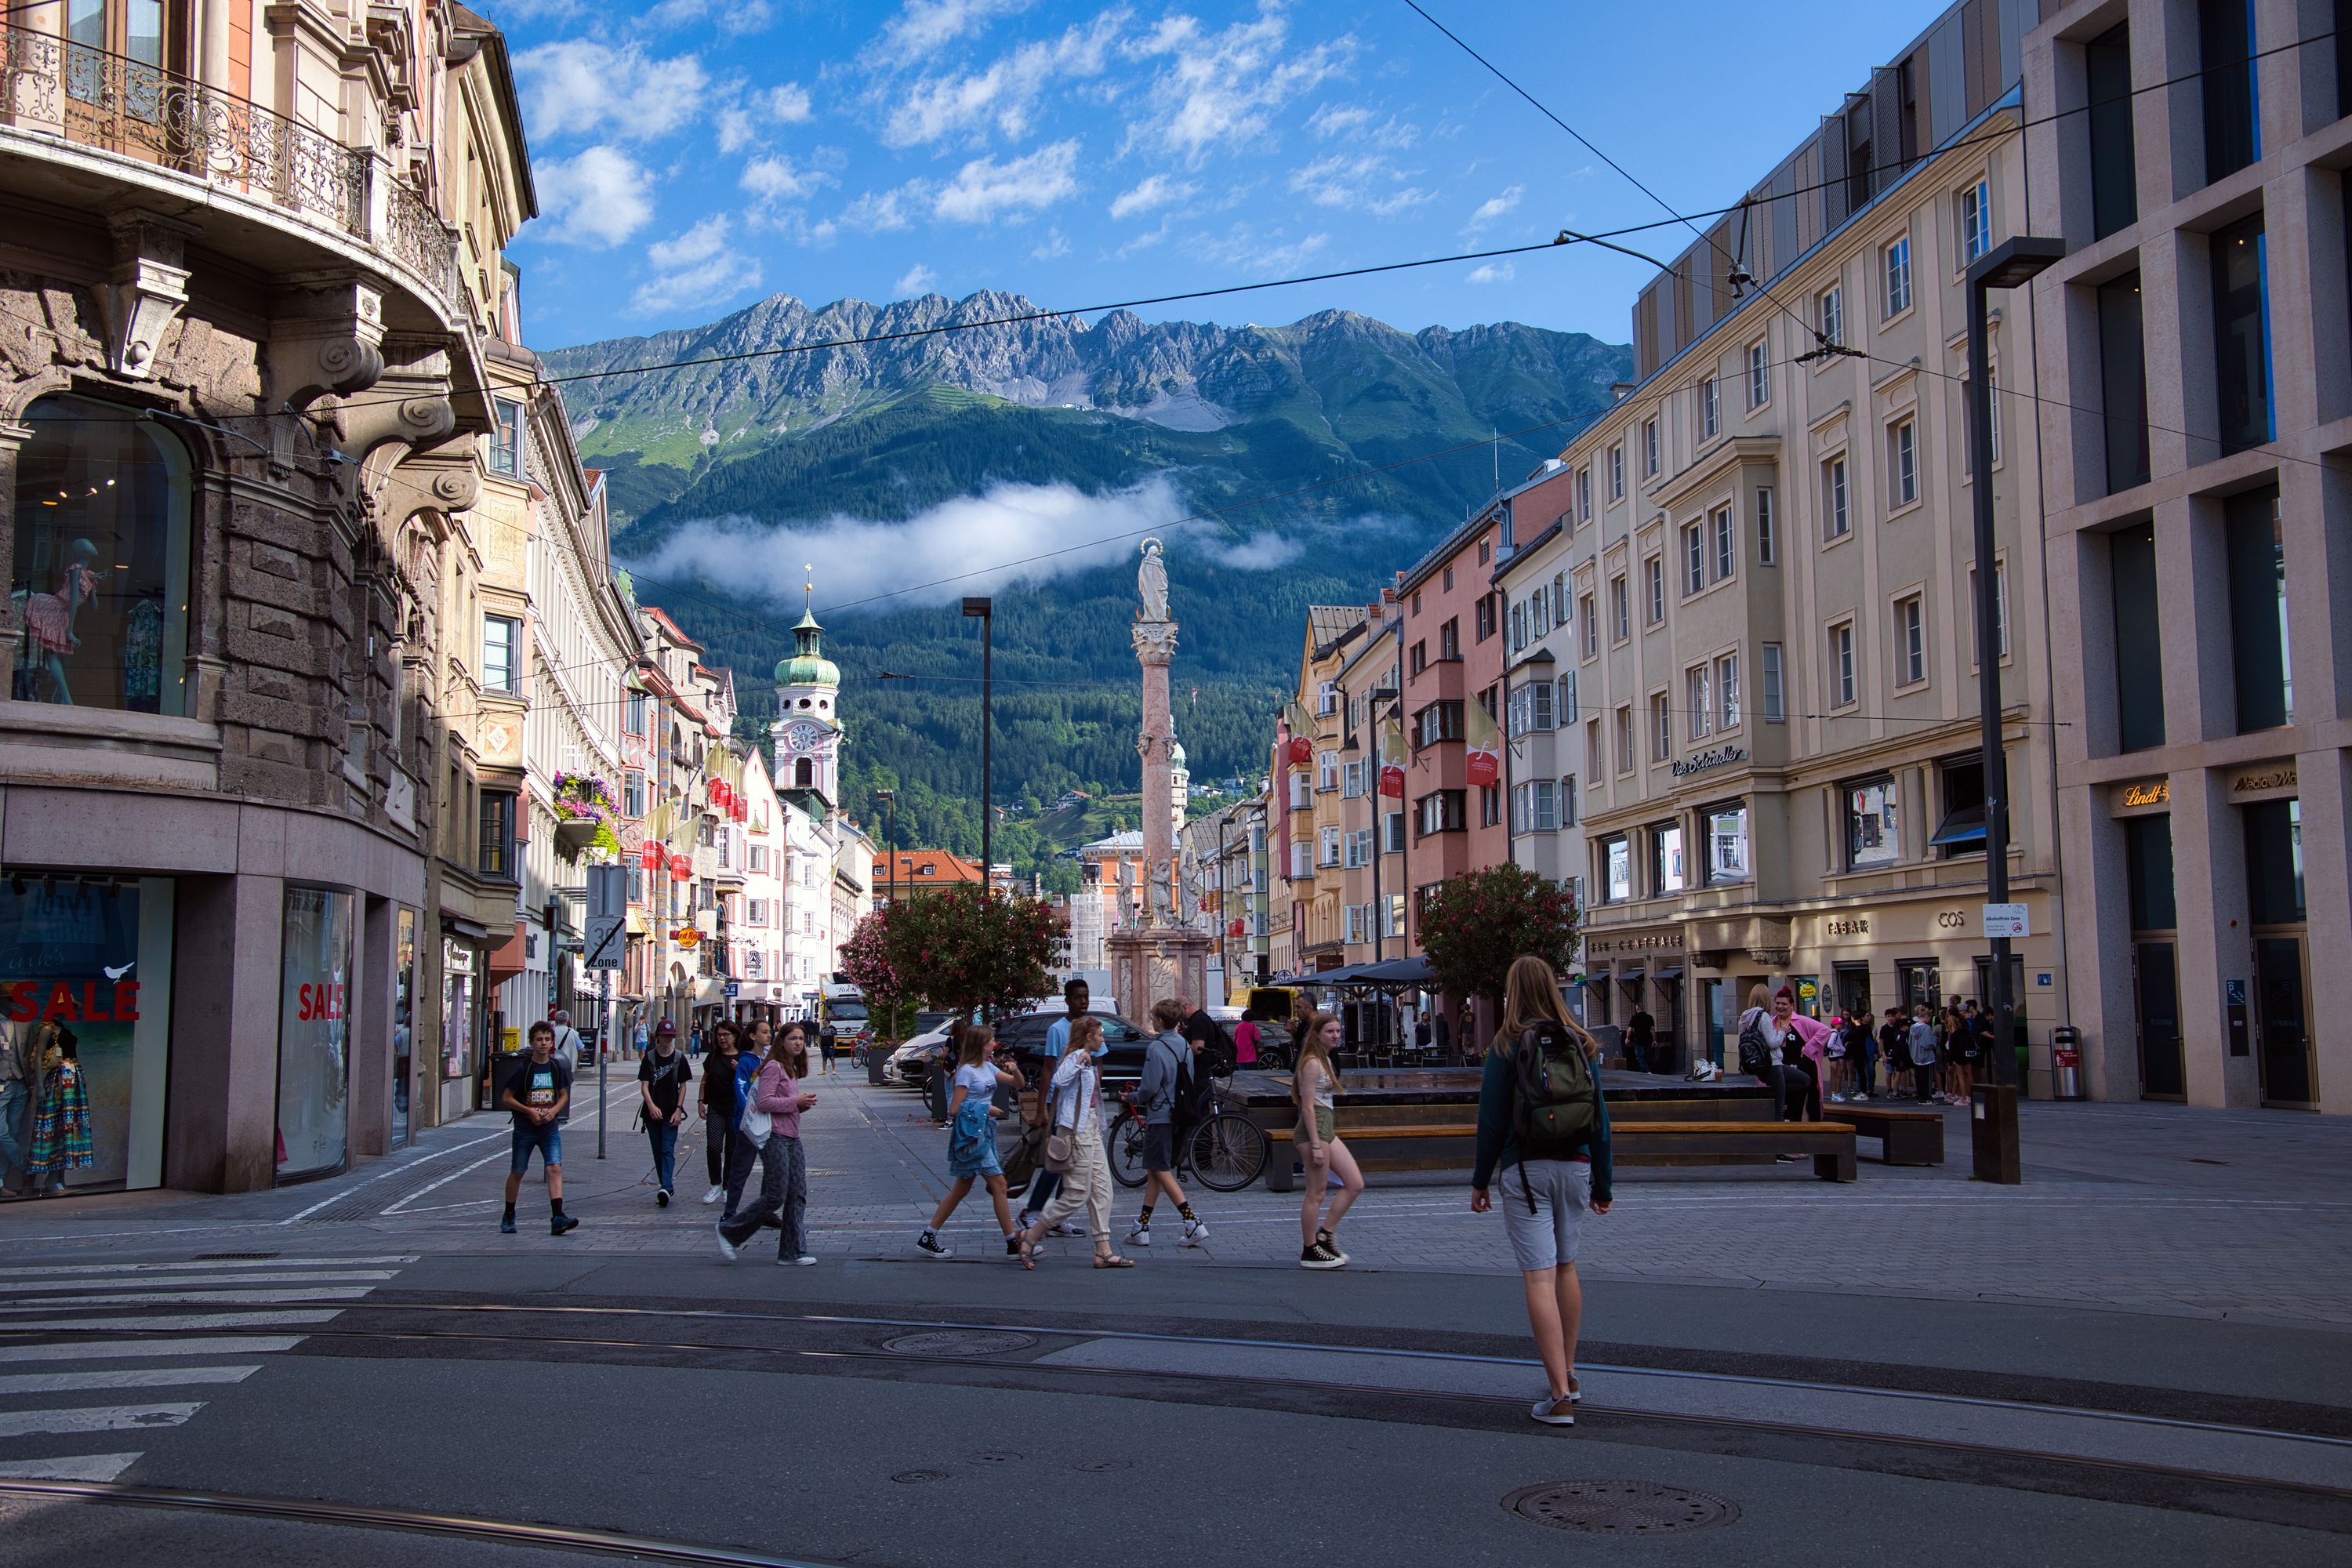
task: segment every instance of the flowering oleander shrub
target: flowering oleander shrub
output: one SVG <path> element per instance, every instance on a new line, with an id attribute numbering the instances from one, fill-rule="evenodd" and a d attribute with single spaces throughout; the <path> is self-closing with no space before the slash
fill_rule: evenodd
<path id="1" fill-rule="evenodd" d="M 1055 988 L 1047 967 L 1065 922 L 1043 900 L 967 887 L 932 892 L 877 910 L 861 921 L 843 952 L 842 969 L 873 1005 L 891 1006 L 907 998 L 963 1017 L 984 1010 L 992 1016 L 1003 1016 Z"/>
<path id="2" fill-rule="evenodd" d="M 1581 916 L 1572 896 L 1564 888 L 1520 866 L 1507 864 L 1459 874 L 1445 880 L 1428 896 L 1420 918 L 1420 936 L 1439 992 L 1453 997 L 1485 996 L 1501 1005 L 1509 964 L 1524 953 L 1538 956 L 1564 973 L 1575 946 Z"/>

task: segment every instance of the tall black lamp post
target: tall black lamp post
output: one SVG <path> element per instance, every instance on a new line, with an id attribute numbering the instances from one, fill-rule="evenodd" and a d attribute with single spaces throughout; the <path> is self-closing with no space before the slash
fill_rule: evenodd
<path id="1" fill-rule="evenodd" d="M 1976 260 L 1968 270 L 1969 459 L 1973 493 L 1976 649 L 1978 656 L 1989 906 L 2008 904 L 2009 788 L 2001 721 L 2000 625 L 1993 482 L 1993 411 L 1989 339 L 1989 293 L 2020 289 L 2066 254 L 2063 240 L 2019 235 Z M 1989 937 L 1991 957 L 1985 1005 L 1996 1026 L 1991 1083 L 1979 1087 L 1971 1120 L 1975 1178 L 2011 1185 L 2021 1180 L 2017 1127 L 2011 938 L 2004 933 Z"/>
<path id="2" fill-rule="evenodd" d="M 962 599 L 962 613 L 965 617 L 980 619 L 982 626 L 983 656 L 982 885 L 984 896 L 992 889 L 992 599 L 985 596 L 968 596 Z"/>
<path id="3" fill-rule="evenodd" d="M 878 788 L 873 792 L 876 799 L 882 804 L 886 811 L 886 841 L 888 858 L 889 900 L 894 906 L 897 900 L 897 849 L 895 831 L 895 811 L 897 797 L 894 790 Z"/>

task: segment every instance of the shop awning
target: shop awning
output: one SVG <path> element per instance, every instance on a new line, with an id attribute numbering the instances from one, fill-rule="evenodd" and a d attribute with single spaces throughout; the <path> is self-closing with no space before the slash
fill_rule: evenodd
<path id="1" fill-rule="evenodd" d="M 488 940 L 489 932 L 488 928 L 478 923 L 445 911 L 441 917 L 441 925 L 446 934 L 460 941 L 478 944 Z"/>
<path id="2" fill-rule="evenodd" d="M 1660 981 L 1676 979 L 1681 977 L 1683 971 L 1681 965 L 1663 965 L 1656 970 L 1653 978 Z"/>
<path id="3" fill-rule="evenodd" d="M 1986 816 L 1984 805 L 1980 804 L 1959 806 L 1948 813 L 1929 841 L 1930 848 L 1965 845 L 1982 845 L 1987 836 Z"/>
<path id="4" fill-rule="evenodd" d="M 487 977 L 488 985 L 495 986 L 524 972 L 526 965 L 527 939 L 523 921 L 518 919 L 510 937 L 490 951 L 488 956 Z"/>
<path id="5" fill-rule="evenodd" d="M 1645 973 L 1645 964 L 1635 964 L 1618 971 L 1615 977 L 1621 981 L 1631 982 L 1643 980 Z"/>
<path id="6" fill-rule="evenodd" d="M 697 1006 L 722 1005 L 726 1000 L 724 982 L 711 975 L 698 978 L 693 988 L 693 1004 Z"/>

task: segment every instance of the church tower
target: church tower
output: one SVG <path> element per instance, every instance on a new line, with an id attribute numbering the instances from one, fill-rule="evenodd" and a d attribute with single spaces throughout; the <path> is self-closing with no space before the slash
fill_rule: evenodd
<path id="1" fill-rule="evenodd" d="M 837 667 L 821 655 L 822 628 L 804 596 L 804 613 L 793 628 L 795 650 L 775 667 L 777 713 L 771 729 L 773 750 L 773 777 L 778 793 L 796 799 L 822 821 L 839 802 L 839 753 L 842 739 L 837 711 L 840 680 Z M 803 595 L 813 595 L 813 584 L 807 585 Z"/>

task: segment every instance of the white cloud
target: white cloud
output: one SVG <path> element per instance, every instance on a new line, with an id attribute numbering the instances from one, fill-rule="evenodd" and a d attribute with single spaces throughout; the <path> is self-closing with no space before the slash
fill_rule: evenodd
<path id="1" fill-rule="evenodd" d="M 1213 148 L 1263 136 L 1275 110 L 1345 68 L 1357 50 L 1353 38 L 1343 37 L 1293 56 L 1284 55 L 1287 26 L 1282 15 L 1269 6 L 1254 21 L 1239 23 L 1212 35 L 1192 16 L 1173 14 L 1125 49 L 1133 58 L 1168 60 L 1148 89 L 1153 114 L 1129 126 L 1127 145 L 1149 145 L 1174 154 L 1196 169 Z"/>
<path id="2" fill-rule="evenodd" d="M 938 279 L 938 274 L 927 266 L 919 262 L 913 266 L 893 284 L 893 291 L 899 297 L 918 296 L 929 291 Z"/>
<path id="3" fill-rule="evenodd" d="M 534 173 L 541 214 L 539 237 L 604 249 L 625 242 L 652 219 L 648 174 L 625 153 L 606 144 L 590 146 L 571 159 L 539 162 Z"/>
<path id="4" fill-rule="evenodd" d="M 1223 239 L 1200 238 L 1190 247 L 1203 260 L 1254 276 L 1285 273 L 1295 270 L 1323 250 L 1329 239 L 1328 233 L 1318 232 L 1288 244 L 1275 243 L 1280 235 L 1263 236 L 1246 224 L 1235 224 Z"/>
<path id="5" fill-rule="evenodd" d="M 1420 139 L 1419 126 L 1391 117 L 1375 126 L 1373 111 L 1364 106 L 1327 103 L 1319 106 L 1305 123 L 1319 141 L 1338 139 L 1394 149 L 1409 147 Z"/>
<path id="6" fill-rule="evenodd" d="M 814 236 L 821 240 L 829 239 L 837 227 L 865 233 L 894 232 L 909 227 L 910 220 L 905 210 L 908 195 L 919 190 L 918 184 L 882 192 L 868 192 L 853 200 L 836 218 L 815 226 Z"/>
<path id="7" fill-rule="evenodd" d="M 765 90 L 749 93 L 742 101 L 721 108 L 717 117 L 719 151 L 735 153 L 752 143 L 762 125 L 787 125 L 805 123 L 814 118 L 810 95 L 797 84 L 787 82 Z"/>
<path id="8" fill-rule="evenodd" d="M 1506 261 L 1498 265 L 1494 263 L 1483 264 L 1466 275 L 1465 281 L 1475 285 L 1482 285 L 1510 281 L 1515 276 L 1515 262 Z"/>
<path id="9" fill-rule="evenodd" d="M 1025 9 L 1032 0 L 908 0 L 901 11 L 886 25 L 877 47 L 880 50 L 917 57 L 927 55 L 961 37 L 982 30 L 986 23 L 996 16 Z"/>
<path id="10" fill-rule="evenodd" d="M 1057 226 L 1048 230 L 1047 238 L 1031 251 L 1031 259 L 1041 261 L 1056 259 L 1070 254 L 1071 243 Z"/>
<path id="11" fill-rule="evenodd" d="M 811 194 L 822 185 L 833 183 L 831 176 L 819 171 L 799 168 L 789 155 L 779 155 L 753 159 L 746 164 L 738 182 L 742 190 L 772 202 L 797 200 Z"/>
<path id="12" fill-rule="evenodd" d="M 1259 532 L 1237 542 L 1210 546 L 1210 552 L 1223 564 L 1239 569 L 1256 571 L 1272 570 L 1290 563 L 1303 556 L 1305 546 L 1299 540 L 1269 531 Z"/>
<path id="13" fill-rule="evenodd" d="M 714 214 L 676 237 L 649 246 L 646 254 L 656 273 L 639 287 L 632 299 L 633 309 L 642 315 L 715 304 L 758 285 L 761 275 L 759 262 L 729 245 L 730 220 L 725 214 Z"/>
<path id="14" fill-rule="evenodd" d="M 933 204 L 934 216 L 946 222 L 985 223 L 1004 213 L 1041 210 L 1076 193 L 1077 187 L 1073 172 L 1080 145 L 1076 139 L 1051 143 L 1028 155 L 1000 164 L 991 156 L 967 162 L 950 183 L 940 190 Z"/>
<path id="15" fill-rule="evenodd" d="M 778 603 L 799 604 L 789 596 L 801 582 L 803 563 L 814 563 L 816 582 L 830 603 L 859 600 L 901 588 L 908 579 L 907 563 L 921 562 L 923 577 L 951 580 L 891 599 L 889 608 L 951 603 L 965 594 L 982 594 L 1133 559 L 1138 536 L 1175 528 L 1188 513 L 1171 484 L 1158 477 L 1131 489 L 1089 496 L 1070 486 L 998 485 L 982 494 L 942 503 L 902 522 L 877 522 L 836 514 L 822 522 L 770 527 L 742 517 L 688 522 L 639 566 L 648 576 L 675 580 L 695 574 L 718 583 L 770 584 Z M 1009 568 L 999 563 L 1039 555 L 1046 558 Z"/>
<path id="16" fill-rule="evenodd" d="M 1480 205 L 1475 211 L 1465 228 L 1473 230 L 1484 227 L 1517 208 L 1524 194 L 1524 185 L 1513 184 Z"/>
<path id="17" fill-rule="evenodd" d="M 1135 186 L 1114 198 L 1108 208 L 1109 215 L 1115 221 L 1188 200 L 1198 191 L 1197 184 L 1188 181 L 1171 181 L 1167 175 L 1155 174 L 1147 177 Z"/>
<path id="18" fill-rule="evenodd" d="M 1360 208 L 1385 217 L 1435 199 L 1435 193 L 1422 188 L 1397 184 L 1404 176 L 1381 153 L 1357 155 L 1335 154 L 1318 159 L 1292 174 L 1288 188 L 1320 205 L 1347 209 Z M 1381 185 L 1394 186 L 1383 193 Z"/>
<path id="19" fill-rule="evenodd" d="M 709 19 L 721 31 L 734 36 L 764 30 L 775 18 L 770 0 L 665 0 L 646 13 L 644 20 L 654 28 L 675 28 Z M 512 6 L 500 5 L 502 14 Z"/>
<path id="20" fill-rule="evenodd" d="M 609 124 L 616 139 L 643 141 L 664 135 L 690 121 L 707 99 L 709 77 L 697 58 L 689 53 L 663 59 L 650 58 L 635 44 L 614 47 L 586 39 L 568 39 L 525 50 L 515 58 L 515 70 L 525 89 L 530 136 L 541 141 L 575 133 L 588 135 Z"/>
<path id="21" fill-rule="evenodd" d="M 1033 128 L 1043 94 L 1056 80 L 1079 80 L 1097 76 L 1104 70 L 1112 44 L 1127 16 L 1122 9 L 1099 15 L 1092 23 L 1068 27 L 1059 38 L 1027 44 L 979 72 L 922 78 L 892 110 L 882 132 L 882 142 L 893 148 L 924 144 L 968 133 L 983 133 L 991 125 L 1009 138 L 1024 137 Z"/>

